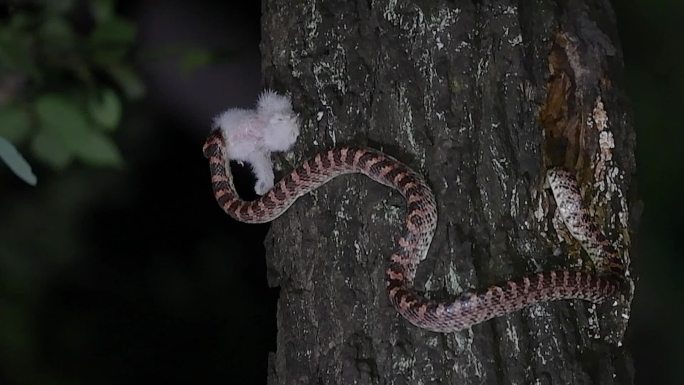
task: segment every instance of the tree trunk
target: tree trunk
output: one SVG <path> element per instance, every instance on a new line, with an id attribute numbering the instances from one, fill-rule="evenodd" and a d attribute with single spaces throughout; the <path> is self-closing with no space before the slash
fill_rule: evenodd
<path id="1" fill-rule="evenodd" d="M 611 240 L 628 260 L 635 215 L 633 189 L 635 135 L 621 85 L 622 61 L 613 12 L 606 0 L 532 1 L 264 0 L 262 28 L 263 69 L 268 86 L 290 93 L 302 121 L 302 133 L 293 155 L 280 160 L 286 170 L 318 150 L 341 143 L 369 145 L 395 156 L 424 175 L 435 192 L 440 214 L 437 232 L 426 260 L 420 265 L 415 286 L 437 296 L 455 295 L 469 288 L 478 288 L 537 271 L 589 263 L 581 248 L 553 227 L 554 201 L 544 186 L 545 169 L 558 165 L 576 171 L 584 199 Z M 441 334 L 418 329 L 400 317 L 390 305 L 385 291 L 384 268 L 402 224 L 404 201 L 398 194 L 361 176 L 340 177 L 302 199 L 273 224 L 266 243 L 269 283 L 282 287 L 278 308 L 278 347 L 270 361 L 269 384 L 632 384 L 632 361 L 620 342 L 628 320 L 632 289 L 614 303 L 593 306 L 577 300 L 542 304 L 455 333 Z"/>

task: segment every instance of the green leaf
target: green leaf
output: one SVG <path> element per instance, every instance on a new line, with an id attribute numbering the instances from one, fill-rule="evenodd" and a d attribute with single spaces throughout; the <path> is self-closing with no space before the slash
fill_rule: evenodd
<path id="1" fill-rule="evenodd" d="M 83 144 L 78 150 L 76 154 L 83 162 L 90 165 L 97 166 L 118 167 L 123 164 L 123 160 L 119 151 L 112 139 L 99 132 L 93 131 L 81 139 Z"/>
<path id="2" fill-rule="evenodd" d="M 91 97 L 88 103 L 88 109 L 93 120 L 104 128 L 110 131 L 116 128 L 119 123 L 121 117 L 122 111 L 121 103 L 116 93 L 112 89 L 105 89 L 98 95 Z"/>
<path id="3" fill-rule="evenodd" d="M 6 74 L 12 72 L 31 74 L 38 73 L 34 62 L 33 53 L 33 38 L 29 32 L 19 31 L 14 31 L 9 29 L 5 30 L 0 27 L 0 73 Z"/>
<path id="4" fill-rule="evenodd" d="M 11 17 L 7 26 L 8 30 L 20 31 L 24 29 L 29 28 L 35 18 L 30 14 L 22 10 L 16 10 L 11 13 Z"/>
<path id="5" fill-rule="evenodd" d="M 89 37 L 92 60 L 100 65 L 105 67 L 113 63 L 121 61 L 129 50 L 133 43 L 136 35 L 136 29 L 134 24 L 122 18 L 113 18 L 108 20 L 103 21 L 97 25 Z"/>
<path id="6" fill-rule="evenodd" d="M 95 45 L 103 45 L 107 46 L 112 45 L 131 45 L 134 41 L 136 34 L 136 28 L 134 24 L 122 18 L 111 18 L 111 19 L 103 21 L 96 26 L 90 36 L 91 43 Z"/>
<path id="7" fill-rule="evenodd" d="M 55 169 L 63 169 L 70 164 L 73 158 L 72 154 L 65 146 L 60 138 L 53 132 L 44 130 L 40 132 L 32 138 L 31 147 L 31 151 L 37 158 L 46 163 Z"/>
<path id="8" fill-rule="evenodd" d="M 68 12 L 72 8 L 74 4 L 74 0 L 51 0 L 45 2 L 46 7 L 48 11 L 59 13 L 64 13 Z"/>
<path id="9" fill-rule="evenodd" d="M 123 164 L 122 158 L 113 141 L 102 133 L 91 129 L 87 122 L 85 111 L 79 108 L 78 104 L 71 99 L 60 95 L 51 94 L 40 97 L 36 103 L 36 112 L 43 129 L 35 139 L 33 144 L 33 148 L 37 156 L 57 168 L 65 167 L 74 156 L 90 165 L 99 166 L 119 166 Z"/>
<path id="10" fill-rule="evenodd" d="M 128 99 L 133 100 L 141 98 L 145 92 L 145 85 L 137 74 L 131 68 L 123 66 L 111 66 L 106 69 L 112 77 L 123 90 L 124 93 Z"/>
<path id="11" fill-rule="evenodd" d="M 35 105 L 38 120 L 43 130 L 52 134 L 56 140 L 60 141 L 64 148 L 70 153 L 75 153 L 82 145 L 82 138 L 86 136 L 90 131 L 90 127 L 88 123 L 85 111 L 73 100 L 67 97 L 56 94 L 48 94 L 38 98 Z"/>
<path id="12" fill-rule="evenodd" d="M 30 131 L 30 119 L 28 113 L 17 106 L 9 105 L 0 108 L 0 135 L 15 144 L 18 144 L 25 140 Z"/>
<path id="13" fill-rule="evenodd" d="M 109 20 L 114 16 L 115 11 L 114 6 L 115 4 L 113 0 L 92 0 L 90 5 L 93 16 L 96 21 L 101 22 Z"/>
<path id="14" fill-rule="evenodd" d="M 38 181 L 29 164 L 10 142 L 0 136 L 0 157 L 16 175 L 30 185 L 35 186 Z"/>
<path id="15" fill-rule="evenodd" d="M 45 22 L 40 26 L 39 35 L 46 48 L 50 52 L 58 51 L 73 47 L 76 45 L 76 37 L 69 22 L 65 18 L 55 15 L 46 18 Z"/>

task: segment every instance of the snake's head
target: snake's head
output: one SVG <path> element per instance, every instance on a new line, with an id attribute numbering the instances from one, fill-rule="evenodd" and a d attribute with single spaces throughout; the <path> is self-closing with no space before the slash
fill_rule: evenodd
<path id="1" fill-rule="evenodd" d="M 220 131 L 214 130 L 207 138 L 204 143 L 202 148 L 205 158 L 209 158 L 216 155 L 216 151 L 221 149 L 224 144 L 222 135 Z"/>
<path id="2" fill-rule="evenodd" d="M 569 171 L 563 168 L 559 167 L 552 167 L 547 170 L 546 175 L 546 179 L 544 185 L 545 188 L 551 188 L 559 184 L 559 182 L 570 179 L 574 177 Z"/>

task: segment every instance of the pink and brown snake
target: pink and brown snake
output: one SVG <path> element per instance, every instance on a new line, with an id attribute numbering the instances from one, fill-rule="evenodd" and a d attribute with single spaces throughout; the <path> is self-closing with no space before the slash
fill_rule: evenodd
<path id="1" fill-rule="evenodd" d="M 236 192 L 225 151 L 224 137 L 217 130 L 210 134 L 203 147 L 204 155 L 208 158 L 214 195 L 221 208 L 231 217 L 241 222 L 254 223 L 270 222 L 285 212 L 297 199 L 338 176 L 353 173 L 359 173 L 396 190 L 405 198 L 407 205 L 403 233 L 399 238 L 386 270 L 386 284 L 390 302 L 403 317 L 418 327 L 437 332 L 453 332 L 521 309 L 537 303 L 564 299 L 577 299 L 600 303 L 620 290 L 625 268 L 619 256 L 583 206 L 576 180 L 570 172 L 557 168 L 548 169 L 547 175 L 560 217 L 570 233 L 591 256 L 602 262 L 600 271 L 595 272 L 580 270 L 555 270 L 536 273 L 480 290 L 467 291 L 448 301 L 437 301 L 429 299 L 414 289 L 413 282 L 418 264 L 425 258 L 435 232 L 437 220 L 437 207 L 433 192 L 421 176 L 399 161 L 377 150 L 359 147 L 338 147 L 326 150 L 305 161 L 284 177 L 267 193 L 253 201 L 242 200 Z"/>

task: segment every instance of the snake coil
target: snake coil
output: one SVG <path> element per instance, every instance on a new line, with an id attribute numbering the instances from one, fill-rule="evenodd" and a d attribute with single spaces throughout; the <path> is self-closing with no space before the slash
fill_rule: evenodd
<path id="1" fill-rule="evenodd" d="M 548 171 L 547 175 L 560 216 L 571 235 L 576 238 L 591 257 L 601 262 L 603 269 L 597 273 L 587 271 L 559 270 L 536 273 L 479 291 L 468 291 L 448 301 L 430 300 L 413 289 L 413 282 L 418 264 L 425 259 L 436 228 L 437 210 L 433 193 L 421 176 L 399 161 L 375 149 L 356 147 L 336 147 L 319 153 L 304 162 L 283 178 L 261 197 L 252 201 L 243 201 L 236 192 L 225 151 L 224 139 L 220 131 L 216 130 L 210 134 L 204 145 L 204 155 L 208 158 L 214 195 L 221 208 L 230 216 L 238 221 L 250 223 L 265 223 L 278 218 L 300 197 L 317 188 L 337 176 L 352 173 L 361 173 L 378 182 L 397 190 L 406 199 L 407 205 L 403 234 L 399 238 L 386 271 L 386 282 L 389 299 L 398 312 L 410 322 L 419 327 L 438 332 L 458 331 L 493 318 L 507 314 L 537 303 L 565 299 L 578 299 L 599 303 L 619 290 L 624 267 L 618 254 L 591 218 L 583 204 L 575 178 L 567 171 L 555 168 Z"/>

